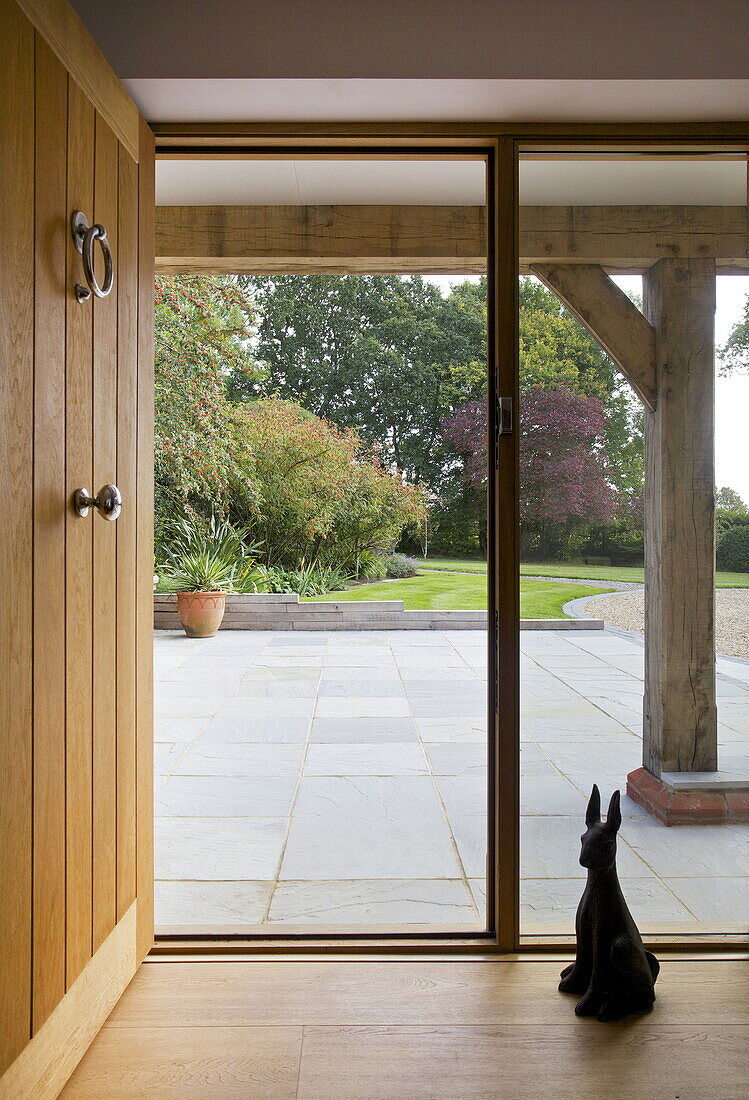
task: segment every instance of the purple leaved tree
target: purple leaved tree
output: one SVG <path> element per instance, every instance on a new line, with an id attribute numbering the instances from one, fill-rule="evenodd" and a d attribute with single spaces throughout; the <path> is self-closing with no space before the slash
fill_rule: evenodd
<path id="1" fill-rule="evenodd" d="M 549 389 L 532 387 L 521 394 L 520 421 L 520 511 L 524 552 L 542 556 L 557 556 L 577 529 L 584 524 L 604 524 L 612 522 L 616 514 L 616 497 L 606 474 L 606 458 L 603 446 L 607 418 L 600 398 L 577 394 L 566 388 Z M 471 488 L 478 491 L 486 485 L 486 412 L 483 402 L 475 401 L 466 404 L 443 424 L 443 436 L 463 461 L 466 478 Z"/>

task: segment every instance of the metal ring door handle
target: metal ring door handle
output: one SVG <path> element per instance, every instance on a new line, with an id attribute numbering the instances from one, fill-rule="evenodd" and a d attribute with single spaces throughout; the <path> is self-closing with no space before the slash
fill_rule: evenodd
<path id="1" fill-rule="evenodd" d="M 73 508 L 77 515 L 85 518 L 88 514 L 91 507 L 95 507 L 103 518 L 112 521 L 116 520 L 122 511 L 122 495 L 115 484 L 107 484 L 100 489 L 97 497 L 91 497 L 87 489 L 83 488 L 76 490 L 73 496 Z"/>
<path id="2" fill-rule="evenodd" d="M 99 298 L 107 297 L 111 291 L 114 283 L 114 269 L 111 249 L 104 226 L 98 223 L 90 226 L 83 211 L 74 211 L 71 220 L 71 232 L 76 249 L 82 254 L 84 272 L 88 287 L 76 283 L 75 290 L 77 301 L 83 302 L 89 299 L 92 293 Z M 99 286 L 94 270 L 93 255 L 93 248 L 96 241 L 100 243 L 104 259 L 105 271 L 103 286 Z"/>

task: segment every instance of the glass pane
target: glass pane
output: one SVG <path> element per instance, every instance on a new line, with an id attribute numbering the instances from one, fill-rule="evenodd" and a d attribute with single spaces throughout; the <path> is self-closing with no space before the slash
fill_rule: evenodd
<path id="1" fill-rule="evenodd" d="M 748 413 L 746 311 L 749 269 L 741 232 L 746 223 L 746 157 L 734 156 L 609 154 L 534 154 L 522 158 L 520 168 L 520 239 L 522 616 L 551 622 L 521 632 L 521 931 L 529 937 L 571 935 L 586 872 L 578 861 L 586 807 L 594 782 L 600 787 L 604 812 L 614 791 L 621 790 L 623 819 L 618 835 L 618 870 L 625 896 L 642 931 L 653 934 L 746 932 L 749 907 L 749 824 L 739 821 L 749 787 L 749 611 L 744 534 L 725 536 L 728 527 L 749 534 L 745 504 L 749 490 L 743 424 Z M 716 593 L 713 588 L 713 484 L 719 488 L 717 518 L 719 553 Z M 711 611 L 714 596 L 717 682 L 712 677 Z M 648 348 L 656 348 L 658 381 Z"/>
<path id="2" fill-rule="evenodd" d="M 162 600 L 157 633 L 156 925 L 159 930 L 270 933 L 472 932 L 484 930 L 487 817 L 486 588 L 486 387 L 485 162 L 476 158 L 165 161 L 158 166 L 160 225 L 174 229 L 168 251 L 181 247 L 192 261 L 174 257 L 157 282 L 157 569 Z M 172 593 L 192 567 L 184 543 L 215 552 L 211 517 L 233 529 L 223 533 L 232 587 L 222 628 L 214 638 L 191 639 L 178 629 Z M 184 207 L 197 208 L 197 235 L 186 244 Z"/>

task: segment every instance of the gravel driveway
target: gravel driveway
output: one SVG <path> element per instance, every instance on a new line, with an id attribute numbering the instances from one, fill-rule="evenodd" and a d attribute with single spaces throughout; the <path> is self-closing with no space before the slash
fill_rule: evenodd
<path id="1" fill-rule="evenodd" d="M 716 651 L 725 655 L 749 659 L 749 589 L 720 589 L 716 591 Z M 641 590 L 593 598 L 586 602 L 584 612 L 586 616 L 603 618 L 606 625 L 640 633 L 644 633 L 644 594 Z"/>

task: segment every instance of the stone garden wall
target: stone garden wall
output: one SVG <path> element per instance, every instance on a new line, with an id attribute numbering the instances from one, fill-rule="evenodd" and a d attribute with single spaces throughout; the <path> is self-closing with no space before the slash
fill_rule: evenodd
<path id="1" fill-rule="evenodd" d="M 227 595 L 226 610 L 221 629 L 264 630 L 486 630 L 487 615 L 482 611 L 440 610 L 406 611 L 402 600 L 360 601 L 300 602 L 297 594 L 254 594 L 250 595 Z M 156 594 L 154 598 L 154 625 L 156 629 L 180 629 L 176 595 Z M 521 629 L 603 629 L 603 619 L 555 619 L 551 620 L 521 620 Z"/>

